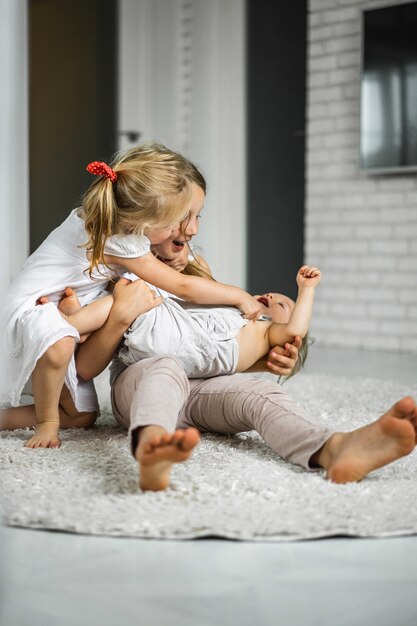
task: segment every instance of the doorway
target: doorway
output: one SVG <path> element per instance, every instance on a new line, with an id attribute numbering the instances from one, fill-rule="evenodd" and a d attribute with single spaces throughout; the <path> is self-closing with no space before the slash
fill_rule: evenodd
<path id="1" fill-rule="evenodd" d="M 117 0 L 30 0 L 29 5 L 29 123 L 30 147 L 29 151 L 30 173 L 30 251 L 36 249 L 48 234 L 65 219 L 71 210 L 79 204 L 80 197 L 91 181 L 91 176 L 84 169 L 91 160 L 107 160 L 117 149 L 116 111 L 117 23 Z"/>
<path id="2" fill-rule="evenodd" d="M 303 262 L 305 183 L 305 147 L 306 55 L 307 1 L 287 2 L 247 0 L 247 135 L 248 275 L 248 285 L 251 293 L 264 293 L 274 289 L 295 298 L 297 291 L 295 277 Z"/>

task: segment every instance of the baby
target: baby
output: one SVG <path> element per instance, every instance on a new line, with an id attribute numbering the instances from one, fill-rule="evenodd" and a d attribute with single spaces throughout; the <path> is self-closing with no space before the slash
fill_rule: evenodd
<path id="1" fill-rule="evenodd" d="M 146 358 L 163 354 L 170 354 L 179 358 L 189 378 L 203 378 L 245 371 L 265 355 L 274 346 L 293 341 L 295 335 L 303 338 L 304 348 L 300 350 L 304 353 L 307 345 L 306 339 L 311 318 L 315 288 L 321 280 L 321 273 L 318 268 L 305 265 L 297 272 L 298 296 L 295 303 L 289 298 L 281 294 L 268 294 L 257 296 L 267 320 L 250 321 L 243 318 L 239 310 L 232 307 L 200 306 L 174 298 L 168 294 L 159 292 L 160 295 L 166 296 L 162 304 L 141 316 L 133 324 L 125 335 L 124 345 L 119 352 L 120 359 L 127 365 L 131 364 Z"/>

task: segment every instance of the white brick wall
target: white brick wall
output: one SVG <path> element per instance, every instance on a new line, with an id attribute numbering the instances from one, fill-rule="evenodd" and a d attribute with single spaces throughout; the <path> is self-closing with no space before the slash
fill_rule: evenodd
<path id="1" fill-rule="evenodd" d="M 405 176 L 366 176 L 359 172 L 359 148 L 361 15 L 362 9 L 392 5 L 394 0 L 309 0 L 308 51 L 306 230 L 306 262 L 321 267 L 324 277 L 318 290 L 311 332 L 323 345 L 417 353 L 417 173 Z"/>

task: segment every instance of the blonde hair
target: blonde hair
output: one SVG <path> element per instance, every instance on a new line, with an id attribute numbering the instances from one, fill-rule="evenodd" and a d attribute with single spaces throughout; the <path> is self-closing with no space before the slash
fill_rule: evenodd
<path id="1" fill-rule="evenodd" d="M 146 228 L 159 229 L 174 227 L 184 221 L 189 213 L 191 197 L 191 183 L 200 177 L 205 182 L 203 177 L 194 165 L 184 157 L 160 144 L 147 143 L 116 155 L 111 164 L 112 168 L 117 175 L 117 181 L 113 183 L 106 176 L 101 176 L 94 181 L 84 195 L 82 202 L 86 229 L 88 236 L 86 247 L 90 255 L 90 275 L 99 264 L 104 264 L 104 249 L 107 238 L 116 234 L 143 234 Z"/>
<path id="2" fill-rule="evenodd" d="M 211 280 L 216 281 L 212 275 L 209 270 L 200 263 L 197 258 L 194 257 L 194 259 L 188 262 L 187 266 L 182 270 L 182 274 L 193 276 L 197 276 Z"/>
<path id="3" fill-rule="evenodd" d="M 188 245 L 189 254 L 192 258 L 188 260 L 186 267 L 182 271 L 183 274 L 192 276 L 196 276 L 211 280 L 216 282 L 214 277 L 212 275 L 209 267 L 203 259 L 195 254 L 193 250 Z"/>

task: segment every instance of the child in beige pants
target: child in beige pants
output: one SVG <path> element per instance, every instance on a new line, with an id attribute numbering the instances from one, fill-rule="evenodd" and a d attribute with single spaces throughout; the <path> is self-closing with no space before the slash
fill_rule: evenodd
<path id="1" fill-rule="evenodd" d="M 188 459 L 199 439 L 199 432 L 233 434 L 255 429 L 270 447 L 284 459 L 307 469 L 324 468 L 329 479 L 342 483 L 361 480 L 370 472 L 408 454 L 414 449 L 416 440 L 417 406 L 412 398 L 404 397 L 375 422 L 348 433 L 334 432 L 314 423 L 286 393 L 280 386 L 273 382 L 238 374 L 202 380 L 188 380 L 179 361 L 174 356 L 162 356 L 143 360 L 120 371 L 120 363 L 114 363 L 112 374 L 112 403 L 116 419 L 130 431 L 132 452 L 140 466 L 140 485 L 142 489 L 161 490 L 169 485 L 170 473 L 174 464 Z"/>
<path id="2" fill-rule="evenodd" d="M 188 380 L 179 360 L 172 356 L 161 356 L 143 360 L 124 369 L 116 378 L 112 377 L 112 401 L 114 413 L 120 424 L 129 429 L 132 436 L 132 452 L 136 451 L 138 431 L 151 423 L 171 433 L 178 429 L 196 428 L 200 432 L 207 432 L 227 434 L 256 430 L 270 447 L 284 459 L 311 470 L 310 460 L 314 453 L 321 448 L 334 432 L 313 423 L 281 386 L 269 380 L 256 378 L 241 374 L 203 379 Z"/>

